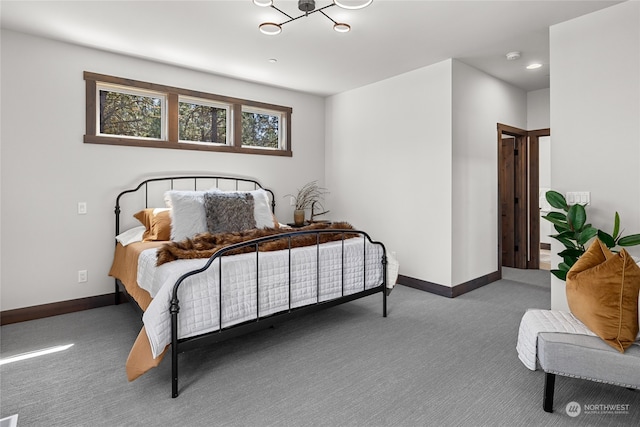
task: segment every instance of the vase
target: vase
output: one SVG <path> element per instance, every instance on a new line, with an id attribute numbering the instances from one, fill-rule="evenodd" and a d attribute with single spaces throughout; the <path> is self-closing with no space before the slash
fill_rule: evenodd
<path id="1" fill-rule="evenodd" d="M 294 224 L 297 226 L 301 226 L 304 224 L 305 216 L 305 211 L 303 210 L 294 210 Z"/>

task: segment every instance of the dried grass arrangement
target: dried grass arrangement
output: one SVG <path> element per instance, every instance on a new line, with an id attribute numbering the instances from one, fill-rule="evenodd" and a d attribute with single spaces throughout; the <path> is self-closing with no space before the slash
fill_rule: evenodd
<path id="1" fill-rule="evenodd" d="M 324 209 L 319 200 L 323 198 L 328 192 L 326 189 L 319 186 L 316 181 L 311 181 L 298 190 L 297 195 L 288 194 L 284 197 L 293 197 L 295 201 L 295 210 L 303 210 L 310 209 L 314 203 L 318 205 L 323 209 Z"/>

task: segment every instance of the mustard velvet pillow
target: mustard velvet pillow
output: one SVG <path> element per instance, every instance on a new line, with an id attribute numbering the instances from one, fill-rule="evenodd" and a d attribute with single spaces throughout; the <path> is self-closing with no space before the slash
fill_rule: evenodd
<path id="1" fill-rule="evenodd" d="M 569 307 L 574 316 L 612 347 L 623 353 L 636 339 L 638 332 L 638 300 L 640 289 L 640 268 L 624 248 L 618 253 L 613 253 L 597 238 L 588 249 L 578 260 L 567 274 L 566 287 L 566 294 Z"/>
<path id="2" fill-rule="evenodd" d="M 143 241 L 166 241 L 170 240 L 171 224 L 170 209 L 166 208 L 148 208 L 134 214 L 134 217 L 140 221 L 144 225 L 146 229 L 143 235 Z"/>

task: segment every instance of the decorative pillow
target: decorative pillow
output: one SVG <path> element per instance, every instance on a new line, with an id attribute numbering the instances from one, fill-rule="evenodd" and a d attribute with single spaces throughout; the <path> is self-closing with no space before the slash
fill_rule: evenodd
<path id="1" fill-rule="evenodd" d="M 254 199 L 252 194 L 248 192 L 242 193 L 228 192 L 208 192 L 204 194 L 204 207 L 206 214 L 207 228 L 210 233 L 234 232 L 249 229 L 256 228 L 256 221 L 254 215 Z"/>
<path id="2" fill-rule="evenodd" d="M 170 190 L 165 193 L 165 201 L 167 205 L 171 210 L 171 231 L 170 238 L 174 241 L 180 241 L 194 236 L 207 231 L 206 215 L 204 208 L 204 191 L 192 191 Z"/>
<path id="3" fill-rule="evenodd" d="M 122 246 L 126 246 L 130 244 L 135 242 L 139 242 L 143 241 L 143 236 L 146 230 L 145 226 L 138 226 L 119 234 L 116 239 Z"/>
<path id="4" fill-rule="evenodd" d="M 231 194 L 252 194 L 254 201 L 254 217 L 256 224 L 255 228 L 263 228 L 267 227 L 272 228 L 278 228 L 279 225 L 271 210 L 268 192 L 265 190 L 260 188 L 252 191 L 224 191 L 224 193 Z M 221 192 L 221 190 L 214 189 L 213 191 Z"/>
<path id="5" fill-rule="evenodd" d="M 607 343 L 618 351 L 623 352 L 635 341 L 639 331 L 638 306 L 640 287 L 640 268 L 624 248 L 618 253 L 613 253 L 597 238 L 589 248 L 578 260 L 567 274 L 566 287 L 567 300 L 571 312 L 590 329 Z"/>
<path id="6" fill-rule="evenodd" d="M 134 217 L 140 221 L 145 227 L 145 232 L 143 235 L 143 241 L 161 241 L 170 240 L 171 224 L 170 210 L 167 208 L 147 208 L 133 215 Z"/>

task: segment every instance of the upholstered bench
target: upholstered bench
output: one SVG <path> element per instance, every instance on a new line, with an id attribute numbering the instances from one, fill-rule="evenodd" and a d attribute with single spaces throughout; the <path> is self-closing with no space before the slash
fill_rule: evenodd
<path id="1" fill-rule="evenodd" d="M 578 378 L 626 387 L 632 389 L 640 389 L 640 341 L 636 341 L 625 352 L 621 353 L 605 343 L 602 339 L 596 336 L 568 333 L 553 333 L 543 332 L 538 334 L 537 345 L 537 357 L 540 368 L 546 373 L 543 398 L 543 409 L 547 412 L 553 412 L 553 403 L 555 379 L 556 375 Z"/>
<path id="2" fill-rule="evenodd" d="M 552 413 L 555 379 L 556 375 L 568 376 L 617 385 L 633 389 L 640 389 L 640 329 L 638 312 L 640 287 L 640 267 L 635 259 L 623 248 L 618 252 L 613 252 L 597 237 L 566 274 L 566 293 L 569 312 L 546 310 L 527 310 L 521 321 L 517 347 L 520 359 L 530 369 L 534 370 L 539 366 L 546 372 L 543 403 L 543 410 Z"/>

